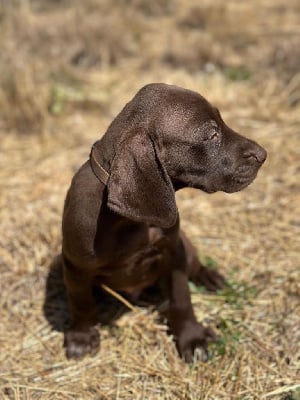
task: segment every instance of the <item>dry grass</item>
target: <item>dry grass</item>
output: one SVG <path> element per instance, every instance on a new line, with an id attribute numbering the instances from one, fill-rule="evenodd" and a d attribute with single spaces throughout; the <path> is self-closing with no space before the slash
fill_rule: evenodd
<path id="1" fill-rule="evenodd" d="M 0 249 L 1 284 L 0 357 L 0 399 L 195 399 L 265 399 L 298 400 L 300 395 L 300 308 L 299 263 L 300 259 L 299 178 L 300 119 L 299 30 L 300 7 L 297 1 L 268 0 L 247 2 L 229 1 L 163 1 L 95 1 L 14 0 L 10 2 L 0 1 L 0 32 L 2 53 L 0 59 L 0 216 L 1 226 Z M 59 253 L 61 238 L 60 225 L 64 197 L 74 171 L 87 158 L 90 147 L 118 111 L 144 83 L 156 81 L 172 83 L 199 91 L 219 107 L 227 122 L 236 129 L 257 140 L 267 148 L 270 157 L 253 185 L 241 193 L 207 195 L 188 188 L 177 195 L 183 226 L 208 264 L 218 263 L 220 271 L 228 277 L 232 287 L 214 297 L 193 288 L 193 302 L 198 318 L 216 329 L 222 339 L 211 351 L 213 356 L 207 364 L 196 363 L 188 367 L 178 358 L 171 338 L 153 310 L 146 308 L 123 314 L 113 301 L 107 309 L 120 317 L 110 326 L 102 326 L 102 349 L 96 357 L 77 362 L 66 360 L 62 349 L 62 328 L 67 315 L 63 285 L 54 258 Z"/>

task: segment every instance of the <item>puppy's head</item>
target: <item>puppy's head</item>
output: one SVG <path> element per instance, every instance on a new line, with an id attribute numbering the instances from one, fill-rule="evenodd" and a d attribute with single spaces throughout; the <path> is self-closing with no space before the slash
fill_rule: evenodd
<path id="1" fill-rule="evenodd" d="M 158 136 L 161 143 L 161 150 L 166 168 L 176 189 L 188 186 L 198 188 L 209 193 L 220 191 L 231 193 L 241 190 L 250 184 L 255 178 L 259 169 L 265 161 L 267 154 L 265 150 L 255 142 L 240 135 L 227 126 L 223 120 L 218 110 L 199 94 L 191 91 L 170 86 L 168 95 L 165 99 L 167 105 L 162 108 L 162 112 L 158 113 L 156 120 L 156 131 L 160 132 Z"/>
<path id="2" fill-rule="evenodd" d="M 136 221 L 149 223 L 164 227 L 170 227 L 175 223 L 177 216 L 174 191 L 184 187 L 194 187 L 209 193 L 220 191 L 231 193 L 243 189 L 253 181 L 266 158 L 266 151 L 256 143 L 236 133 L 225 124 L 218 110 L 196 92 L 163 84 L 151 84 L 141 89 L 131 102 L 127 104 L 108 130 L 108 141 L 120 135 L 111 169 L 111 174 L 108 184 L 108 204 L 111 209 Z"/>

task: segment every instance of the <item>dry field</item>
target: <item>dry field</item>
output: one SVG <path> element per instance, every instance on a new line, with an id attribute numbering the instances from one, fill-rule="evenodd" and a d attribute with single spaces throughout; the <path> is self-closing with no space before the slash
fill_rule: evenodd
<path id="1" fill-rule="evenodd" d="M 263 399 L 300 400 L 300 395 L 300 193 L 299 188 L 300 160 L 300 4 L 298 0 L 204 1 L 165 0 L 0 0 L 0 266 L 1 270 L 0 369 L 0 399 L 162 400 Z M 62 346 L 62 330 L 68 316 L 58 259 L 61 241 L 61 217 L 64 197 L 74 172 L 88 156 L 91 144 L 103 133 L 109 122 L 142 85 L 150 82 L 172 83 L 198 91 L 219 107 L 226 122 L 236 130 L 258 141 L 268 150 L 268 159 L 252 186 L 239 193 L 208 195 L 192 189 L 181 190 L 177 196 L 183 226 L 197 248 L 203 261 L 211 267 L 216 267 L 228 278 L 228 289 L 211 296 L 200 288 L 192 287 L 194 308 L 199 319 L 212 326 L 219 334 L 219 342 L 211 348 L 209 362 L 186 365 L 177 356 L 175 347 L 156 311 L 146 306 L 128 312 L 114 299 L 107 296 L 102 311 L 113 316 L 115 322 L 103 324 L 101 351 L 96 357 L 77 362 L 66 360 Z"/>

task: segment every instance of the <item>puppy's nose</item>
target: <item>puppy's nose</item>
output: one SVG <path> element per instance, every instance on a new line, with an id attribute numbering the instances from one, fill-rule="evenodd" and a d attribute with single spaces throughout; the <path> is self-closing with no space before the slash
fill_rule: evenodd
<path id="1" fill-rule="evenodd" d="M 262 147 L 256 144 L 255 144 L 250 148 L 249 148 L 245 151 L 243 156 L 246 158 L 250 158 L 251 157 L 255 158 L 258 163 L 263 164 L 267 157 L 267 153 L 265 149 Z"/>

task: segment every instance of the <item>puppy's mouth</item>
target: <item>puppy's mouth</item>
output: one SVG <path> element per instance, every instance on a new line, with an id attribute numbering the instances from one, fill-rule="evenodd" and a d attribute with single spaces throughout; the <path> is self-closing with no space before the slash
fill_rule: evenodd
<path id="1" fill-rule="evenodd" d="M 189 174 L 188 178 L 181 176 L 175 180 L 173 180 L 174 189 L 178 190 L 185 187 L 191 187 L 199 189 L 206 193 L 210 194 L 214 193 L 218 191 L 222 191 L 228 193 L 232 193 L 237 192 L 242 190 L 251 184 L 256 177 L 258 172 L 259 168 L 250 168 L 243 165 L 237 168 L 233 173 L 223 176 L 210 176 L 210 179 L 206 179 L 200 174 Z"/>
<path id="2" fill-rule="evenodd" d="M 225 190 L 225 192 L 230 193 L 236 192 L 242 190 L 251 184 L 257 176 L 258 170 L 254 170 L 256 171 L 251 171 L 247 173 L 241 173 L 237 175 L 232 176 L 231 184 L 228 189 L 230 190 Z"/>

